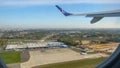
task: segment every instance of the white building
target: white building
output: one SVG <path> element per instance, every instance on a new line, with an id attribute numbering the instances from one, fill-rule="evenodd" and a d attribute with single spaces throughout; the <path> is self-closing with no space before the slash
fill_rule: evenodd
<path id="1" fill-rule="evenodd" d="M 7 45 L 5 49 L 7 50 L 18 49 L 25 49 L 30 48 L 28 49 L 32 48 L 30 49 L 35 48 L 44 48 L 48 47 L 48 46 L 44 44 L 34 43 L 29 43 L 25 44 L 21 44 L 23 45 L 19 44 L 11 45 Z"/>
<path id="2" fill-rule="evenodd" d="M 55 47 L 60 47 L 67 48 L 68 46 L 63 43 L 59 42 L 49 42 L 47 43 L 31 43 L 21 44 L 7 45 L 5 49 L 7 50 L 11 50 L 22 49 L 31 49 L 38 48 L 42 48 Z"/>

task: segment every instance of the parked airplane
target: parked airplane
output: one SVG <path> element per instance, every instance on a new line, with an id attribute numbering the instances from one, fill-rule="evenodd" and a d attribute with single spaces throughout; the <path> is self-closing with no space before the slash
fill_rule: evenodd
<path id="1" fill-rule="evenodd" d="M 80 16 L 93 17 L 92 21 L 91 19 L 91 24 L 95 23 L 101 20 L 102 18 L 107 17 L 120 17 L 120 10 L 116 10 L 110 11 L 100 12 L 90 13 L 76 14 L 69 13 L 65 11 L 57 5 L 55 6 L 66 16 Z"/>

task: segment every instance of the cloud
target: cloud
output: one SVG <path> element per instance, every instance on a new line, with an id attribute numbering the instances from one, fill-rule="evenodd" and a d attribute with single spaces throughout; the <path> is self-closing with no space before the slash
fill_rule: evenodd
<path id="1" fill-rule="evenodd" d="M 0 0 L 0 5 L 4 6 L 8 5 L 7 6 L 11 5 L 15 6 L 13 5 L 22 5 L 20 6 L 25 5 L 46 5 L 59 4 L 70 4 L 83 3 L 97 4 L 120 4 L 120 0 Z"/>

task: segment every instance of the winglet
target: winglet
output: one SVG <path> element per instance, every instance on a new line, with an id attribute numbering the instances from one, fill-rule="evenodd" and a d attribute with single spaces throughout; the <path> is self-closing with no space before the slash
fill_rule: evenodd
<path id="1" fill-rule="evenodd" d="M 60 11 L 60 13 L 61 11 L 63 15 L 68 16 L 72 15 L 72 14 L 65 11 L 57 5 L 56 6 Z"/>

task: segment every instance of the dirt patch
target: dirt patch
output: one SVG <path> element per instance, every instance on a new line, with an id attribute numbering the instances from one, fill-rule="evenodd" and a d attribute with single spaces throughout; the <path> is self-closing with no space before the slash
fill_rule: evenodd
<path id="1" fill-rule="evenodd" d="M 13 64 L 7 64 L 7 67 L 10 68 L 21 68 L 20 65 L 20 63 L 15 63 Z"/>

